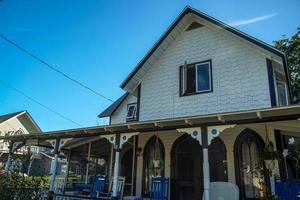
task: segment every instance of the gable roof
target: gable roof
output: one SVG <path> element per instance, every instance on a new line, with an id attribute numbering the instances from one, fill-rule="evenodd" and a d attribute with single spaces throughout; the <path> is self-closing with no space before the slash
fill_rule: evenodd
<path id="1" fill-rule="evenodd" d="M 33 125 L 34 125 L 38 132 L 42 132 L 41 128 L 38 125 L 34 120 L 30 114 L 25 110 L 23 111 L 21 111 L 7 114 L 3 115 L 0 115 L 0 124 L 14 117 L 16 117 L 20 115 L 24 115 L 25 114 Z"/>
<path id="2" fill-rule="evenodd" d="M 176 19 L 167 30 L 155 44 L 138 64 L 133 70 L 126 78 L 121 84 L 120 87 L 125 90 L 130 91 L 130 90 L 126 87 L 131 80 L 136 76 L 141 77 L 141 75 L 137 75 L 139 71 L 141 69 L 156 52 L 156 51 L 159 47 L 163 45 L 164 41 L 171 35 L 173 31 L 174 33 L 176 28 L 181 23 L 183 23 L 185 17 L 191 14 L 195 15 L 212 23 L 248 41 L 266 50 L 275 54 L 282 58 L 283 58 L 283 62 L 285 62 L 285 54 L 272 46 L 247 34 L 216 19 L 206 14 L 188 6 L 187 6 Z M 134 81 L 138 83 L 138 80 Z M 175 38 L 172 39 L 175 40 Z"/>
<path id="3" fill-rule="evenodd" d="M 119 107 L 124 100 L 125 100 L 129 93 L 127 92 L 124 94 L 114 102 L 111 105 L 98 115 L 99 118 L 106 117 L 108 117 L 112 115 L 115 110 Z"/>
<path id="4" fill-rule="evenodd" d="M 0 115 L 0 123 L 1 123 L 8 120 L 9 119 L 18 115 L 26 111 L 18 111 L 20 112 L 16 112 L 3 115 Z"/>

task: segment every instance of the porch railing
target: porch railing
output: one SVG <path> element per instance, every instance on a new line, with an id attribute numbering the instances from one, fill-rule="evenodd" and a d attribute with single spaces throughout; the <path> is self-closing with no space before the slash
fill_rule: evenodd
<path id="1" fill-rule="evenodd" d="M 101 197 L 97 198 L 88 196 L 78 195 L 61 194 L 60 194 L 54 194 L 54 196 L 53 200 L 108 200 L 112 198 L 109 197 Z"/>

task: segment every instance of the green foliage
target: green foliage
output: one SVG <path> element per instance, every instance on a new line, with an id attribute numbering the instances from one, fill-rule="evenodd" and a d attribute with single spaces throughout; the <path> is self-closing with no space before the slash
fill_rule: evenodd
<path id="1" fill-rule="evenodd" d="M 300 101 L 300 27 L 299 27 L 294 35 L 289 38 L 285 36 L 283 36 L 283 38 L 276 41 L 274 41 L 275 47 L 285 53 L 287 57 L 288 67 L 290 73 L 291 79 L 291 86 L 293 91 L 294 97 L 294 101 L 299 103 Z"/>
<path id="2" fill-rule="evenodd" d="M 288 147 L 288 154 L 287 159 L 289 159 L 293 164 L 297 172 L 299 172 L 300 170 L 300 141 L 296 141 L 296 142 Z"/>
<path id="3" fill-rule="evenodd" d="M 49 182 L 46 178 L 42 177 L 25 177 L 25 176 L 14 173 L 12 174 L 1 174 L 0 177 L 0 200 L 37 200 L 41 197 L 42 193 L 42 189 L 47 188 L 49 184 Z"/>

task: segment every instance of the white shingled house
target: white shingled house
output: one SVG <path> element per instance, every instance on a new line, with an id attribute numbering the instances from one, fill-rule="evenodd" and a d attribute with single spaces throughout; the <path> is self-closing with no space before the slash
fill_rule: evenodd
<path id="1" fill-rule="evenodd" d="M 170 178 L 169 199 L 175 200 L 190 199 L 196 200 L 209 199 L 210 182 L 220 181 L 233 183 L 239 188 L 240 199 L 257 199 L 264 196 L 267 192 L 274 193 L 274 175 L 283 178 L 291 178 L 299 176 L 288 162 L 271 161 L 272 166 L 266 164 L 270 158 L 261 156 L 264 151 L 282 153 L 290 137 L 300 138 L 300 106 L 291 104 L 292 97 L 285 54 L 271 46 L 218 20 L 190 7 L 186 7 L 122 83 L 121 87 L 126 93 L 99 115 L 100 118 L 109 117 L 110 121 L 109 125 L 67 130 L 47 132 L 40 136 L 28 137 L 31 145 L 50 144 L 56 149 L 55 154 L 64 151 L 68 153 L 68 176 L 83 174 L 82 180 L 88 182 L 91 175 L 102 174 L 115 178 L 120 175 L 126 177 L 125 195 L 149 196 L 150 178 L 163 176 Z M 14 142 L 22 142 L 24 138 L 16 136 L 6 138 Z M 267 167 L 273 174 L 265 173 Z M 50 192 L 54 191 L 51 185 Z"/>
<path id="2" fill-rule="evenodd" d="M 1 115 L 0 116 L 0 136 L 19 135 L 42 132 L 41 131 L 39 127 L 27 111 L 22 111 L 18 112 Z M 0 168 L 5 163 L 9 150 L 9 143 L 2 140 L 0 140 Z M 39 149 L 40 148 L 33 147 L 32 146 L 31 151 L 38 153 Z M 26 150 L 24 148 L 18 153 L 24 153 L 22 152 Z"/>

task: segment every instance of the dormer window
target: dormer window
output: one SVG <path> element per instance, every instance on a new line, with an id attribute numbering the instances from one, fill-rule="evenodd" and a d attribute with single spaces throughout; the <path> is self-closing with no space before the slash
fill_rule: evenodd
<path id="1" fill-rule="evenodd" d="M 127 107 L 127 113 L 126 120 L 129 121 L 134 121 L 138 118 L 136 117 L 137 111 L 137 104 L 135 103 L 131 103 L 133 104 L 128 104 Z"/>
<path id="2" fill-rule="evenodd" d="M 206 61 L 202 62 L 185 65 L 180 67 L 180 71 L 181 87 L 180 85 L 181 91 L 180 90 L 181 96 L 196 94 L 208 92 L 212 92 L 212 78 L 211 61 Z"/>

